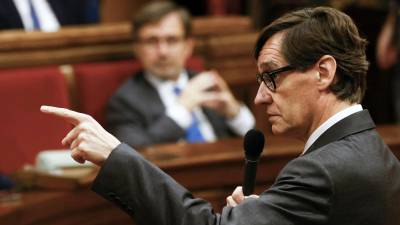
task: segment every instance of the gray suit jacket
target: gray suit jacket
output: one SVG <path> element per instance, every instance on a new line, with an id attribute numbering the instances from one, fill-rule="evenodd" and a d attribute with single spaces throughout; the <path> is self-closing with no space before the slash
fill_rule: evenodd
<path id="1" fill-rule="evenodd" d="M 178 124 L 165 114 L 165 108 L 157 91 L 144 77 L 143 72 L 139 72 L 120 87 L 111 98 L 108 105 L 106 115 L 107 125 L 107 129 L 120 140 L 132 146 L 137 147 L 160 143 L 176 142 L 180 139 L 185 137 L 185 132 Z M 203 112 L 211 124 L 215 133 L 218 138 L 233 137 L 234 133 L 228 126 L 224 117 L 209 109 L 203 108 Z M 189 76 L 194 77 L 193 73 L 189 72 Z"/>
<path id="2" fill-rule="evenodd" d="M 304 224 L 311 225 L 318 224 L 341 225 L 391 225 L 400 224 L 399 212 L 400 192 L 400 165 L 397 159 L 383 142 L 376 130 L 368 111 L 364 110 L 349 116 L 328 129 L 311 147 L 307 153 L 289 162 L 283 169 L 272 186 L 263 192 L 258 199 L 247 199 L 236 207 L 225 207 L 220 214 L 213 213 L 212 208 L 206 201 L 194 198 L 188 191 L 159 169 L 144 159 L 135 151 L 123 144 L 119 146 L 112 152 L 102 168 L 92 187 L 94 191 L 113 202 L 132 216 L 138 225 L 150 224 L 154 225 L 175 224 L 198 225 L 203 224 L 226 225 L 275 225 Z"/>

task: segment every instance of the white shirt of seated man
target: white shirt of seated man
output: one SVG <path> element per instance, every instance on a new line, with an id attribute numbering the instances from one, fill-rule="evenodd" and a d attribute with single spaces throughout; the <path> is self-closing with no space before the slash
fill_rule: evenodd
<path id="1" fill-rule="evenodd" d="M 37 16 L 38 21 L 40 25 L 40 30 L 46 32 L 54 32 L 59 30 L 60 26 L 59 22 L 56 17 L 52 9 L 47 0 L 13 0 L 14 3 L 19 13 L 25 30 L 30 31 L 36 30 L 35 29 L 29 2 L 31 1 L 33 8 Z"/>
<path id="2" fill-rule="evenodd" d="M 191 113 L 183 106 L 177 102 L 178 98 L 174 91 L 173 92 L 174 87 L 178 87 L 183 90 L 188 85 L 189 81 L 187 71 L 182 71 L 176 81 L 170 80 L 164 80 L 148 72 L 144 73 L 146 78 L 157 91 L 166 109 L 166 114 L 184 129 L 188 128 L 192 121 Z M 241 104 L 237 115 L 227 120 L 227 124 L 233 131 L 235 133 L 240 136 L 244 136 L 247 131 L 255 126 L 255 120 L 251 112 L 245 105 Z M 204 114 L 199 106 L 193 108 L 193 112 L 199 120 L 199 126 L 200 132 L 205 140 L 209 142 L 215 141 L 217 138 L 212 126 Z M 208 72 L 202 74 L 202 76 L 206 78 Z"/>

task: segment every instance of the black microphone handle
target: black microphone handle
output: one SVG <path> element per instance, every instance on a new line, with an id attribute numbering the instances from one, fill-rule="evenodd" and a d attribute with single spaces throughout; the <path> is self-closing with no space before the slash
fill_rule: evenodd
<path id="1" fill-rule="evenodd" d="M 245 164 L 243 186 L 243 194 L 246 196 L 250 195 L 254 193 L 255 179 L 256 181 L 257 165 L 258 161 L 253 161 L 245 159 Z"/>

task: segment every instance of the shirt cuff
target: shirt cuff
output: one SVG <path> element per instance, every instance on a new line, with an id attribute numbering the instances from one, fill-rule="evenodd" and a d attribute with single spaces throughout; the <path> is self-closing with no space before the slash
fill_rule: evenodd
<path id="1" fill-rule="evenodd" d="M 249 130 L 255 127 L 255 120 L 253 115 L 247 107 L 243 105 L 241 105 L 239 113 L 233 118 L 227 121 L 227 122 L 229 126 L 237 135 L 244 136 L 247 132 Z"/>

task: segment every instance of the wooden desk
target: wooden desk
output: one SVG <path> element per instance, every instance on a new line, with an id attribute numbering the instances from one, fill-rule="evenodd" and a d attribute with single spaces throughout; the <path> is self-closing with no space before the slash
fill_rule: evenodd
<path id="1" fill-rule="evenodd" d="M 177 144 L 154 146 L 143 151 L 143 155 L 173 177 L 180 183 L 192 191 L 229 187 L 233 187 L 241 183 L 243 176 L 242 169 L 244 162 L 243 139 L 228 139 L 214 143 L 198 144 Z M 265 149 L 262 154 L 259 165 L 259 172 L 257 178 L 259 183 L 268 183 L 274 180 L 278 172 L 287 161 L 299 155 L 302 150 L 302 143 L 293 139 L 288 139 L 277 137 L 267 137 Z"/>
<path id="2" fill-rule="evenodd" d="M 68 225 L 85 224 L 89 225 L 106 224 L 134 224 L 129 216 L 107 202 L 88 189 L 69 192 L 56 192 L 46 191 L 23 193 L 19 201 L 4 204 L 0 203 L 0 225 Z"/>
<path id="3" fill-rule="evenodd" d="M 218 212 L 225 203 L 225 199 L 232 191 L 235 186 L 240 185 L 242 181 L 243 151 L 241 139 L 231 139 L 207 144 L 182 144 L 160 145 L 143 150 L 143 155 L 173 177 L 192 192 L 197 197 L 205 198 L 211 202 Z M 68 192 L 54 192 L 46 191 L 27 193 L 23 193 L 21 200 L 13 204 L 0 204 L 0 225 L 8 225 L 12 224 L 19 225 L 73 225 L 82 223 L 86 225 L 109 224 L 132 224 L 130 218 L 121 211 L 87 189 Z M 300 154 L 303 148 L 303 144 L 295 140 L 272 136 L 267 136 L 266 141 L 266 147 L 260 159 L 256 189 L 257 193 L 267 188 L 274 180 L 278 173 L 286 163 Z M 396 155 L 400 157 L 400 126 L 387 125 L 377 128 L 380 134 Z"/>

